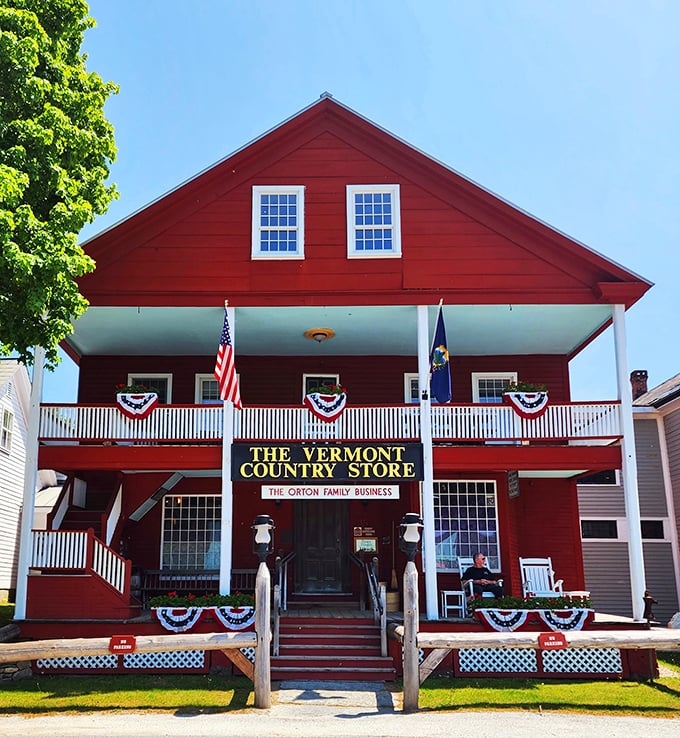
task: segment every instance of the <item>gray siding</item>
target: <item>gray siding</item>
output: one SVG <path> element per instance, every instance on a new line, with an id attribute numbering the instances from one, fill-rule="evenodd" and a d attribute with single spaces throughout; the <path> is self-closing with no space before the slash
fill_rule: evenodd
<path id="1" fill-rule="evenodd" d="M 608 485 L 578 485 L 579 513 L 583 517 L 606 519 L 617 517 L 625 517 L 625 506 L 622 486 Z"/>
<path id="2" fill-rule="evenodd" d="M 628 617 L 632 617 L 632 605 L 627 542 L 593 542 L 583 541 L 583 547 L 586 589 L 590 590 L 592 603 L 596 612 Z M 679 610 L 678 593 L 676 589 L 670 544 L 645 542 L 643 546 L 647 588 L 658 602 L 652 609 L 657 620 L 664 624 Z"/>
<path id="3" fill-rule="evenodd" d="M 664 417 L 665 433 L 669 459 L 671 482 L 676 520 L 676 530 L 680 531 L 680 409 Z"/>
<path id="4" fill-rule="evenodd" d="M 665 497 L 663 474 L 657 423 L 655 419 L 643 420 L 636 418 L 634 424 L 636 447 L 639 498 L 640 502 L 640 512 L 642 517 L 666 517 L 668 513 Z"/>

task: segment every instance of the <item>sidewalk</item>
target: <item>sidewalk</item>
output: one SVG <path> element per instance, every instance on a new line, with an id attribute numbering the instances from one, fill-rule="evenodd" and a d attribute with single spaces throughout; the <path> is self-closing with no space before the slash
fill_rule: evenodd
<path id="1" fill-rule="evenodd" d="M 65 738 L 76 736 L 80 738 L 158 738 L 162 737 L 203 738 L 228 735 L 234 738 L 320 738 L 352 737 L 369 738 L 454 738 L 458 736 L 474 736 L 478 738 L 524 738 L 528 735 L 539 735 L 543 738 L 580 738 L 591 735 L 601 738 L 647 738 L 651 733 L 656 738 L 676 738 L 680 732 L 680 720 L 637 717 L 619 717 L 541 712 L 507 712 L 422 711 L 406 714 L 401 711 L 401 693 L 391 691 L 381 682 L 291 682 L 282 682 L 272 692 L 272 707 L 267 710 L 248 709 L 226 714 L 142 713 L 61 714 L 47 717 L 0 716 L 0 736 Z"/>

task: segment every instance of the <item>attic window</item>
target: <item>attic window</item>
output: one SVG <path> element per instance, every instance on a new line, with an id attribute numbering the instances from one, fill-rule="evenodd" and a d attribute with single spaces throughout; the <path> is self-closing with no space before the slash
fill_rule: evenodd
<path id="1" fill-rule="evenodd" d="M 253 259 L 277 259 L 304 258 L 304 186 L 254 186 L 252 205 L 252 250 L 251 255 Z"/>
<path id="2" fill-rule="evenodd" d="M 401 257 L 399 185 L 347 185 L 347 242 L 349 258 L 368 258 Z"/>

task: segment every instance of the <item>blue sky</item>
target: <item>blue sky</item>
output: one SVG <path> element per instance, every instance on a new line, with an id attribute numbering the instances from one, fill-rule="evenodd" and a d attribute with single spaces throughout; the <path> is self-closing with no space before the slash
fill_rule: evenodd
<path id="1" fill-rule="evenodd" d="M 679 270 L 680 196 L 678 133 L 680 129 L 680 4 L 673 0 L 474 0 L 288 0 L 90 0 L 90 12 L 97 22 L 84 41 L 89 68 L 120 85 L 120 93 L 107 103 L 106 112 L 115 128 L 119 157 L 111 172 L 121 198 L 83 234 L 84 239 L 122 219 L 310 104 L 326 90 L 346 105 L 488 189 L 655 284 L 648 294 L 626 314 L 629 369 L 648 369 L 650 388 L 680 372 L 680 345 L 673 327 L 680 312 Z M 574 399 L 612 399 L 617 396 L 611 329 L 570 365 Z M 46 373 L 43 401 L 76 401 L 75 369 L 67 358 L 54 374 Z"/>

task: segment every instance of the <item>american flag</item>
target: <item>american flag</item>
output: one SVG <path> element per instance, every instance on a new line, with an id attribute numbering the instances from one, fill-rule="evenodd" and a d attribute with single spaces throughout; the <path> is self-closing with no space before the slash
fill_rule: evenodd
<path id="1" fill-rule="evenodd" d="M 234 362 L 233 348 L 230 336 L 227 311 L 225 310 L 224 321 L 219 344 L 214 372 L 214 375 L 219 384 L 220 394 L 220 399 L 231 401 L 235 407 L 240 409 L 242 406 L 238 382 Z"/>

